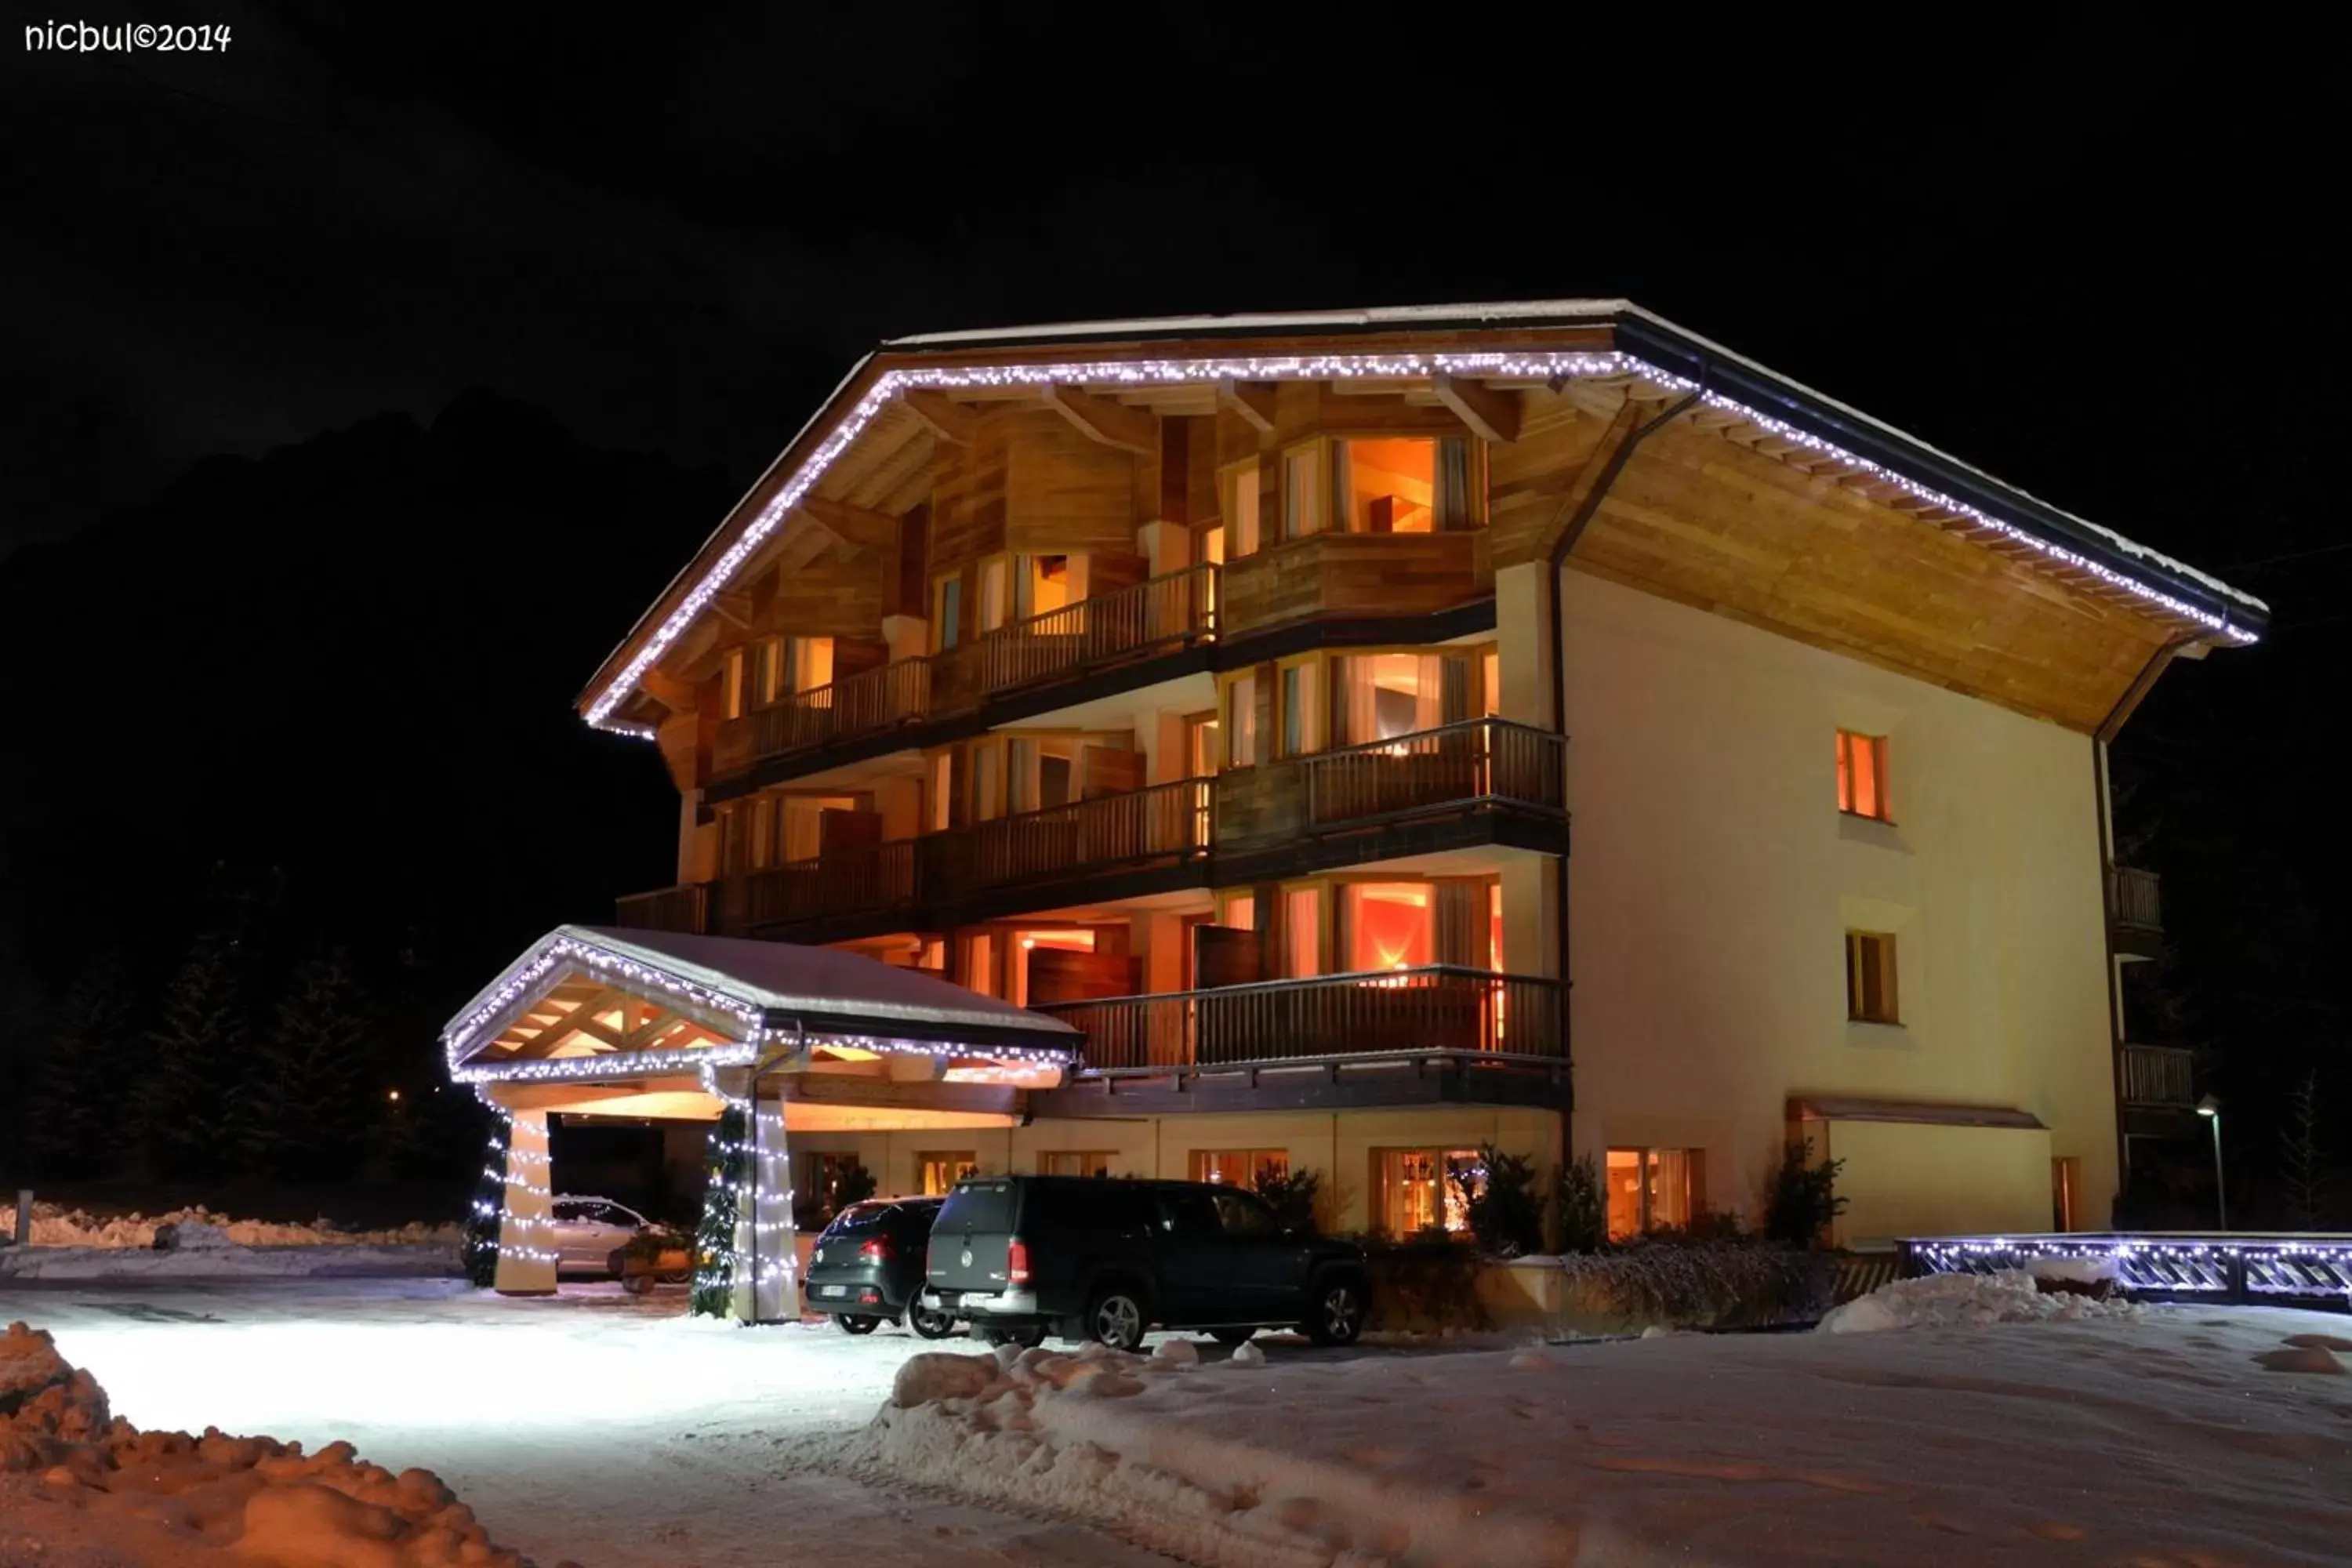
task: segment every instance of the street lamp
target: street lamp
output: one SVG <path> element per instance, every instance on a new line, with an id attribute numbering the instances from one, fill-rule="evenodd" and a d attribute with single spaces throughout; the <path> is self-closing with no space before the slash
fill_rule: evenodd
<path id="1" fill-rule="evenodd" d="M 2209 1120 L 2211 1129 L 2217 1190 L 2217 1210 L 2220 1230 L 2227 1231 L 2226 1193 L 2222 1165 L 2221 1102 L 2209 1092 L 2201 1098 L 2196 1108 L 2197 1115 Z"/>

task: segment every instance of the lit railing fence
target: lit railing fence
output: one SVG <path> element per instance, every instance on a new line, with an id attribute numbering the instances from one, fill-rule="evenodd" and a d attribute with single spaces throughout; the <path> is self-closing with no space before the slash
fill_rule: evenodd
<path id="1" fill-rule="evenodd" d="M 2279 1305 L 2326 1303 L 2352 1308 L 2352 1235 L 2231 1235 L 2214 1233 L 2068 1234 L 2015 1237 L 1946 1237 L 1903 1239 L 1897 1243 L 1906 1277 L 1944 1273 L 1985 1273 L 2030 1268 L 2041 1259 L 2097 1265 L 2126 1296 L 2145 1299 Z"/>
<path id="2" fill-rule="evenodd" d="M 1272 982 L 1179 993 L 1048 1005 L 1039 1007 L 1086 1034 L 1085 1065 L 1103 1069 L 1225 1066 L 1389 1053 L 1496 1053 L 1555 1059 L 1563 1058 L 1558 982 L 1448 964 L 1394 971 Z"/>
<path id="3" fill-rule="evenodd" d="M 691 883 L 620 897 L 615 903 L 615 923 L 624 928 L 688 934 L 709 933 L 710 883 Z"/>
<path id="4" fill-rule="evenodd" d="M 1315 753 L 1297 759 L 1308 828 L 1398 818 L 1486 801 L 1557 812 L 1564 808 L 1565 736 L 1495 718 L 1481 718 L 1384 740 Z"/>
<path id="5" fill-rule="evenodd" d="M 2191 1106 L 2196 1100 L 2193 1084 L 2193 1052 L 2186 1047 L 2124 1044 L 2121 1047 L 2120 1097 L 2125 1104 L 2139 1106 Z"/>
<path id="6" fill-rule="evenodd" d="M 2160 931 L 2163 928 L 2158 873 L 2134 867 L 2110 866 L 2107 872 L 2109 910 L 2117 924 L 2151 931 Z"/>
<path id="7" fill-rule="evenodd" d="M 754 761 L 814 748 L 850 737 L 888 730 L 924 717 L 929 709 L 930 659 L 917 658 L 892 662 L 805 691 L 793 693 L 769 707 L 755 710 L 747 717 L 751 730 L 751 752 Z"/>
<path id="8" fill-rule="evenodd" d="M 723 929 L 736 932 L 758 927 L 865 913 L 912 904 L 917 888 L 914 840 L 904 840 L 852 849 L 840 850 L 730 879 L 720 884 L 719 917 Z"/>
<path id="9" fill-rule="evenodd" d="M 1096 669 L 1125 659 L 1213 637 L 1216 565 L 1205 563 L 1162 575 L 1013 623 L 984 636 L 976 645 L 977 687 L 990 695 Z"/>
<path id="10" fill-rule="evenodd" d="M 922 876 L 926 896 L 952 896 L 1027 882 L 1069 879 L 1113 868 L 1194 857 L 1207 852 L 1211 837 L 1211 787 L 1207 780 L 1184 780 L 990 820 L 923 838 Z"/>

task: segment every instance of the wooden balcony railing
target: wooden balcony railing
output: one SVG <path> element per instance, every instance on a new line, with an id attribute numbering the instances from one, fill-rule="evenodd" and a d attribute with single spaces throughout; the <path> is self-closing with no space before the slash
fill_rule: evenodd
<path id="1" fill-rule="evenodd" d="M 690 883 L 623 897 L 615 900 L 615 924 L 625 928 L 688 934 L 708 934 L 710 931 L 710 883 Z"/>
<path id="2" fill-rule="evenodd" d="M 1559 982 L 1449 965 L 1436 965 L 1382 973 L 1347 974 L 1185 992 L 1050 1005 L 1038 1007 L 1084 1032 L 1087 1041 L 1081 1058 L 1087 1067 L 1105 1069 L 1223 1066 L 1395 1053 L 1481 1051 L 1552 1059 L 1563 1058 Z"/>
<path id="3" fill-rule="evenodd" d="M 1094 871 L 1204 855 L 1211 843 L 1211 787 L 1207 780 L 1183 780 L 980 823 L 923 838 L 922 877 L 925 897 L 953 897 L 995 888 L 1073 878 Z"/>
<path id="4" fill-rule="evenodd" d="M 758 709 L 733 723 L 745 727 L 749 739 L 731 747 L 722 732 L 718 752 L 730 757 L 740 750 L 748 763 L 816 748 L 852 737 L 888 730 L 925 717 L 930 708 L 930 659 L 916 658 L 883 665 L 809 690 L 790 694 L 769 707 Z"/>
<path id="5" fill-rule="evenodd" d="M 2107 870 L 2107 894 L 2110 917 L 2116 924 L 2147 931 L 2159 931 L 2163 929 L 2159 876 L 2155 872 L 2133 867 L 2110 866 Z"/>
<path id="6" fill-rule="evenodd" d="M 759 927 L 863 914 L 911 905 L 917 897 L 915 840 L 903 840 L 823 855 L 732 878 L 720 883 L 719 920 L 726 931 L 740 931 Z"/>
<path id="7" fill-rule="evenodd" d="M 1551 812 L 1564 810 L 1565 736 L 1498 719 L 1482 718 L 1386 740 L 1307 755 L 1296 761 L 1303 790 L 1304 825 L 1310 829 L 1396 818 L 1493 802 Z"/>
<path id="8" fill-rule="evenodd" d="M 1213 637 L 1217 566 L 1204 563 L 1015 622 L 986 635 L 975 645 L 976 681 L 981 691 L 994 694 L 1076 674 Z"/>
<path id="9" fill-rule="evenodd" d="M 2126 1044 L 2121 1047 L 2120 1097 L 2126 1105 L 2149 1107 L 2192 1107 L 2195 1101 L 2192 1050 L 2183 1047 Z"/>

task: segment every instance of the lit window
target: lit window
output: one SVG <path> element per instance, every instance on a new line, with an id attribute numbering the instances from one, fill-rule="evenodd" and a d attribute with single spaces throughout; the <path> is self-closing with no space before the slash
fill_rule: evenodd
<path id="1" fill-rule="evenodd" d="M 1316 887 L 1307 887 L 1287 890 L 1283 901 L 1284 928 L 1281 938 L 1287 963 L 1287 978 L 1307 978 L 1321 973 L 1321 890 Z"/>
<path id="2" fill-rule="evenodd" d="M 1605 1181 L 1608 1232 L 1612 1240 L 1620 1240 L 1657 1229 L 1687 1226 L 1704 1208 L 1704 1151 L 1697 1149 L 1612 1147 L 1607 1151 Z"/>
<path id="3" fill-rule="evenodd" d="M 1280 671 L 1280 697 L 1281 755 L 1293 756 L 1318 749 L 1320 682 L 1318 668 L 1312 661 L 1284 665 Z"/>
<path id="4" fill-rule="evenodd" d="M 971 1152 L 924 1152 L 915 1155 L 917 1188 L 924 1195 L 944 1195 L 955 1183 L 977 1173 L 977 1154 Z"/>
<path id="5" fill-rule="evenodd" d="M 1008 562 L 1002 556 L 984 562 L 981 567 L 980 584 L 980 631 L 984 635 L 1003 626 L 1008 614 Z"/>
<path id="6" fill-rule="evenodd" d="M 961 578 L 960 574 L 951 574 L 935 579 L 933 586 L 933 619 L 930 630 L 931 650 L 938 652 L 953 648 L 959 645 L 961 626 Z"/>
<path id="7" fill-rule="evenodd" d="M 1423 437 L 1348 440 L 1340 443 L 1340 472 L 1346 531 L 1360 533 L 1421 533 L 1436 530 L 1437 441 Z"/>
<path id="8" fill-rule="evenodd" d="M 1071 1176 L 1108 1177 L 1117 1156 L 1114 1151 L 1054 1151 L 1039 1152 L 1037 1168 L 1040 1174 Z"/>
<path id="9" fill-rule="evenodd" d="M 1483 1183 L 1483 1171 L 1475 1150 L 1388 1149 L 1374 1152 L 1375 1214 L 1379 1227 L 1393 1237 L 1407 1237 L 1433 1231 L 1459 1235 L 1468 1231 L 1468 1198 Z"/>
<path id="10" fill-rule="evenodd" d="M 1255 929 L 1254 895 L 1244 894 L 1226 895 L 1223 900 L 1221 924 L 1229 929 L 1252 931 Z"/>
<path id="11" fill-rule="evenodd" d="M 1223 727 L 1228 747 L 1226 765 L 1232 768 L 1253 767 L 1256 760 L 1257 720 L 1255 675 L 1244 674 L 1227 683 L 1227 715 Z"/>
<path id="12" fill-rule="evenodd" d="M 790 643 L 790 689 L 794 693 L 810 691 L 831 684 L 834 678 L 834 639 L 830 637 L 794 637 Z"/>
<path id="13" fill-rule="evenodd" d="M 1226 522 L 1223 551 L 1210 559 L 1240 558 L 1255 554 L 1260 547 L 1260 484 L 1258 465 L 1255 458 L 1227 469 L 1223 477 Z"/>
<path id="14" fill-rule="evenodd" d="M 1401 970 L 1435 963 L 1432 889 L 1426 883 L 1351 883 L 1344 886 L 1344 931 L 1348 950 L 1346 970 L 1352 973 Z"/>
<path id="15" fill-rule="evenodd" d="M 1285 538 L 1297 538 L 1320 531 L 1324 526 L 1321 507 L 1319 464 L 1322 448 L 1318 443 L 1286 453 L 1283 459 L 1284 498 L 1283 529 Z"/>
<path id="16" fill-rule="evenodd" d="M 1290 1167 L 1287 1149 L 1235 1149 L 1232 1150 L 1195 1150 L 1190 1155 L 1191 1180 L 1254 1188 L 1262 1174 L 1286 1175 Z"/>
<path id="17" fill-rule="evenodd" d="M 727 720 L 740 718 L 746 710 L 747 692 L 747 650 L 737 647 L 727 653 L 722 662 L 720 677 L 720 718 Z"/>
<path id="18" fill-rule="evenodd" d="M 756 647 L 756 673 L 753 700 L 758 706 L 770 706 L 780 700 L 786 692 L 786 646 L 784 638 L 764 638 Z"/>
<path id="19" fill-rule="evenodd" d="M 1846 970 L 1850 1020 L 1892 1025 L 1899 1022 L 1897 1004 L 1895 940 L 1893 934 L 1851 931 L 1846 932 Z"/>
<path id="20" fill-rule="evenodd" d="M 1187 754 L 1187 777 L 1206 779 L 1218 770 L 1221 726 L 1214 711 L 1188 716 L 1186 721 Z"/>
<path id="21" fill-rule="evenodd" d="M 1839 807 L 1846 813 L 1885 821 L 1891 818 L 1887 802 L 1885 739 L 1842 730 L 1836 732 Z"/>

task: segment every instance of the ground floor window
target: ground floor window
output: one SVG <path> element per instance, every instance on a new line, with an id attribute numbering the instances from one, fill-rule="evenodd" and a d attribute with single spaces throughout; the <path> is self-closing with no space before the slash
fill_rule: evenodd
<path id="1" fill-rule="evenodd" d="M 1475 1149 L 1387 1149 L 1374 1154 L 1374 1216 L 1379 1228 L 1401 1238 L 1432 1231 L 1460 1234 L 1468 1232 L 1468 1197 L 1483 1180 L 1483 1167 Z"/>
<path id="2" fill-rule="evenodd" d="M 872 1192 L 873 1184 L 855 1153 L 812 1152 L 803 1156 L 803 1176 L 797 1185 L 804 1205 L 817 1215 L 828 1217 L 843 1206 L 844 1189 L 861 1196 Z"/>
<path id="3" fill-rule="evenodd" d="M 955 1182 L 977 1173 L 978 1163 L 975 1152 L 923 1152 L 915 1155 L 916 1190 L 924 1195 L 944 1195 Z"/>
<path id="4" fill-rule="evenodd" d="M 1190 1179 L 1252 1188 L 1262 1173 L 1271 1172 L 1276 1176 L 1286 1176 L 1290 1168 L 1287 1149 L 1234 1149 L 1231 1150 L 1195 1150 L 1190 1156 Z"/>
<path id="5" fill-rule="evenodd" d="M 1687 1226 L 1704 1207 L 1704 1152 L 1698 1149 L 1611 1147 L 1606 1155 L 1607 1218 L 1610 1238 L 1622 1239 L 1653 1230 Z"/>
<path id="6" fill-rule="evenodd" d="M 1113 1151 L 1054 1151 L 1039 1152 L 1037 1168 L 1040 1174 L 1052 1175 L 1106 1177 L 1111 1173 L 1111 1167 L 1116 1156 Z"/>

